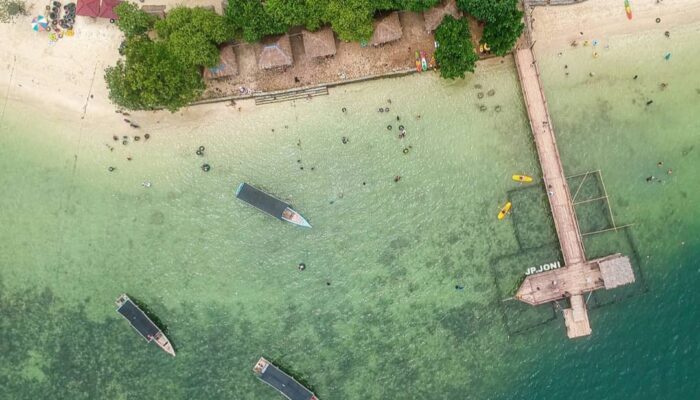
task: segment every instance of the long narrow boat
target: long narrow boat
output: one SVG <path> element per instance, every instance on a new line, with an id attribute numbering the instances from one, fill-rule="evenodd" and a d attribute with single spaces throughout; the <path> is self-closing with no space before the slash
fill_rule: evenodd
<path id="1" fill-rule="evenodd" d="M 116 299 L 117 310 L 132 326 L 141 336 L 149 342 L 154 341 L 162 350 L 175 357 L 175 351 L 168 339 L 163 333 L 151 320 L 126 294 L 123 294 Z"/>
<path id="2" fill-rule="evenodd" d="M 525 175 L 516 174 L 512 175 L 512 179 L 517 182 L 525 183 L 529 183 L 533 181 L 533 178 L 529 176 Z"/>
<path id="3" fill-rule="evenodd" d="M 630 0 L 625 0 L 624 3 L 625 11 L 628 19 L 631 20 L 633 16 L 632 13 L 631 7 L 629 1 Z"/>
<path id="4" fill-rule="evenodd" d="M 238 187 L 236 193 L 236 197 L 241 200 L 270 215 L 281 220 L 286 221 L 299 226 L 311 228 L 311 225 L 298 213 L 292 209 L 290 205 L 252 186 L 246 183 L 241 183 Z"/>
<path id="5" fill-rule="evenodd" d="M 512 205 L 512 203 L 508 201 L 500 211 L 498 215 L 498 219 L 501 220 L 503 220 L 507 214 L 511 211 Z"/>
<path id="6" fill-rule="evenodd" d="M 289 400 L 318 400 L 315 394 L 287 374 L 282 371 L 263 357 L 261 357 L 253 368 L 255 375 L 264 382 L 277 390 Z"/>

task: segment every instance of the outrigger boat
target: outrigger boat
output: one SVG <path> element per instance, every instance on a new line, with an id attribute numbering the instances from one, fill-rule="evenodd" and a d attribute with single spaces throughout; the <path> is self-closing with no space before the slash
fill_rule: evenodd
<path id="1" fill-rule="evenodd" d="M 533 181 L 533 178 L 529 176 L 525 175 L 521 175 L 515 174 L 513 176 L 512 174 L 512 179 L 517 182 L 525 183 L 529 183 Z"/>
<path id="2" fill-rule="evenodd" d="M 318 400 L 315 394 L 287 374 L 282 371 L 263 357 L 261 357 L 253 368 L 254 373 L 259 379 L 277 390 L 289 400 Z"/>
<path id="3" fill-rule="evenodd" d="M 299 226 L 311 228 L 311 225 L 298 213 L 292 209 L 290 205 L 252 186 L 246 183 L 241 183 L 238 187 L 236 193 L 236 197 L 241 200 L 270 215 L 281 220 L 286 221 Z"/>
<path id="4" fill-rule="evenodd" d="M 503 220 L 507 214 L 511 211 L 512 205 L 512 203 L 508 201 L 500 211 L 498 215 L 498 219 L 501 220 Z"/>
<path id="5" fill-rule="evenodd" d="M 631 20 L 633 16 L 632 13 L 631 7 L 629 1 L 630 0 L 625 0 L 624 3 L 625 11 L 628 19 Z"/>
<path id="6" fill-rule="evenodd" d="M 141 336 L 149 342 L 154 341 L 162 350 L 175 357 L 175 351 L 168 339 L 165 335 L 151 320 L 126 294 L 123 294 L 116 299 L 117 310 L 132 326 Z"/>
<path id="7" fill-rule="evenodd" d="M 428 69 L 428 62 L 426 57 L 426 53 L 424 51 L 420 51 L 420 55 L 421 65 L 422 71 L 427 71 Z"/>

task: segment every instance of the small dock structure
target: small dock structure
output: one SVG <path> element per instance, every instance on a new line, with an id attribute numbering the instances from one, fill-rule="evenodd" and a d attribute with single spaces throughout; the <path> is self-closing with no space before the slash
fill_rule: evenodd
<path id="1" fill-rule="evenodd" d="M 277 390 L 289 400 L 318 400 L 315 394 L 267 360 L 261 357 L 253 368 L 254 373 L 259 379 Z"/>
<path id="2" fill-rule="evenodd" d="M 527 276 L 517 292 L 515 298 L 531 305 L 537 305 L 567 299 L 571 306 L 563 311 L 568 338 L 574 338 L 590 335 L 591 331 L 584 294 L 600 289 L 611 289 L 618 286 L 634 282 L 635 278 L 629 258 L 619 253 L 590 261 L 586 259 L 584 246 L 575 213 L 574 206 L 561 162 L 553 126 L 539 76 L 539 70 L 531 47 L 518 49 L 514 53 L 518 74 L 541 167 L 551 210 L 565 265 L 565 267 Z"/>

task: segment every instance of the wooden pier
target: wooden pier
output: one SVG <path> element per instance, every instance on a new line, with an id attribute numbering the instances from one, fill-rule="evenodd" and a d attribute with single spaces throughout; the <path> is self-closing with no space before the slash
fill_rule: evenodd
<path id="1" fill-rule="evenodd" d="M 532 305 L 538 305 L 567 298 L 571 306 L 563 311 L 568 337 L 573 338 L 590 335 L 591 331 L 584 294 L 602 288 L 609 289 L 624 284 L 634 282 L 634 274 L 628 257 L 618 254 L 589 261 L 586 259 L 584 247 L 567 181 L 563 170 L 552 123 L 539 75 L 539 69 L 531 47 L 514 51 L 516 65 L 545 184 L 565 266 L 559 269 L 554 269 L 527 277 L 518 290 L 515 297 L 519 300 Z"/>

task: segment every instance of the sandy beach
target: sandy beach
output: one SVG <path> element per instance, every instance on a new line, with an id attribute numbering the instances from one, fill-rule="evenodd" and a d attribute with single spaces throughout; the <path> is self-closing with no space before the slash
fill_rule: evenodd
<path id="1" fill-rule="evenodd" d="M 556 51 L 569 46 L 572 41 L 576 41 L 580 44 L 587 40 L 591 41 L 596 39 L 601 40 L 611 36 L 629 34 L 656 29 L 663 31 L 700 20 L 700 2 L 693 0 L 662 1 L 658 4 L 656 0 L 631 0 L 633 18 L 628 20 L 625 13 L 623 3 L 606 0 L 588 0 L 574 5 L 566 6 L 535 7 L 531 15 L 530 25 L 532 29 L 532 39 L 535 44 L 535 51 Z M 658 17 L 660 22 L 655 22 Z"/>
<path id="2" fill-rule="evenodd" d="M 32 17 L 45 6 L 45 1 L 31 0 L 28 4 L 30 12 L 28 16 L 18 18 L 13 24 L 0 24 L 0 52 L 3 56 L 0 77 L 1 108 L 5 108 L 8 102 L 31 103 L 45 112 L 55 112 L 65 118 L 72 118 L 99 121 L 100 117 L 108 114 L 114 116 L 114 107 L 109 100 L 107 88 L 103 78 L 104 69 L 115 63 L 119 56 L 117 49 L 123 38 L 116 26 L 103 19 L 77 17 L 74 37 L 62 39 L 52 44 L 45 33 L 34 32 L 30 26 Z M 591 0 L 572 6 L 536 7 L 532 13 L 533 39 L 536 43 L 536 50 L 565 48 L 574 40 L 580 41 L 604 38 L 611 35 L 626 34 L 653 29 L 665 30 L 700 19 L 700 2 L 692 0 L 679 0 L 657 4 L 655 0 L 634 1 L 632 5 L 634 17 L 631 21 L 626 18 L 623 7 L 618 3 L 605 0 Z M 139 113 L 144 118 L 153 118 L 154 114 L 162 116 L 170 114 L 166 112 L 152 113 Z M 202 2 L 198 1 L 196 5 L 215 5 L 218 12 L 221 5 L 213 1 Z M 162 1 L 158 4 L 175 5 L 175 1 Z M 216 109 L 232 109 L 217 105 Z M 661 18 L 661 23 L 655 23 L 656 18 Z M 188 114 L 195 110 L 186 110 Z"/>

